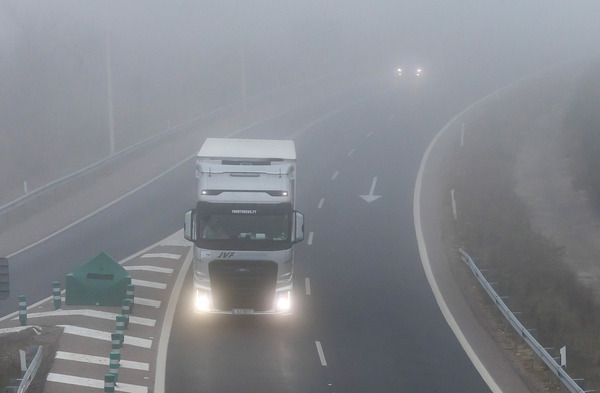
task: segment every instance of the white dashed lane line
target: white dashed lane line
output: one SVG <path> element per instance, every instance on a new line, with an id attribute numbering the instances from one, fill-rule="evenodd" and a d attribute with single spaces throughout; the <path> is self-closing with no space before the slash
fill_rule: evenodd
<path id="1" fill-rule="evenodd" d="M 369 138 L 374 135 L 374 132 L 372 131 L 366 134 L 366 138 Z"/>
<path id="2" fill-rule="evenodd" d="M 164 283 L 155 282 L 136 279 L 132 279 L 131 282 L 134 286 L 145 287 L 159 289 L 163 290 L 167 288 L 167 285 Z"/>
<path id="3" fill-rule="evenodd" d="M 322 366 L 326 368 L 327 364 L 324 352 L 321 344 L 320 341 L 315 341 L 315 344 L 316 346 L 319 359 Z"/>
<path id="4" fill-rule="evenodd" d="M 352 148 L 347 154 L 348 157 L 352 157 L 356 150 L 357 149 Z"/>
<path id="5" fill-rule="evenodd" d="M 34 313 L 28 313 L 28 318 L 58 317 L 59 316 L 81 316 L 99 319 L 110 320 L 114 321 L 118 314 L 109 312 L 89 309 L 68 310 L 58 309 L 58 310 Z M 133 315 L 129 317 L 129 323 L 152 327 L 156 325 L 156 320 L 148 318 L 137 317 Z M 18 318 L 12 318 L 17 320 Z"/>
<path id="6" fill-rule="evenodd" d="M 99 379 L 85 378 L 69 375 L 54 373 L 49 373 L 47 377 L 47 382 L 52 382 L 99 389 L 104 389 L 104 381 Z M 115 392 L 134 393 L 147 393 L 149 389 L 145 386 L 127 384 L 119 381 L 115 388 Z"/>
<path id="7" fill-rule="evenodd" d="M 61 351 L 57 351 L 55 357 L 57 359 L 76 362 L 92 364 L 102 365 L 109 366 L 109 358 L 105 356 L 106 357 L 76 353 Z M 145 371 L 149 371 L 149 363 L 132 361 L 128 360 L 120 359 L 120 367 L 125 368 L 136 370 Z"/>
<path id="8" fill-rule="evenodd" d="M 85 328 L 77 326 L 69 325 L 56 325 L 63 328 L 63 334 L 67 334 L 94 339 L 111 342 L 111 332 L 107 332 L 103 331 Z M 152 348 L 152 340 L 131 336 L 125 335 L 124 340 L 124 344 L 130 345 L 143 348 Z"/>
<path id="9" fill-rule="evenodd" d="M 331 179 L 331 181 L 333 181 L 338 177 L 339 173 L 339 171 L 337 170 L 332 174 Z"/>
<path id="10" fill-rule="evenodd" d="M 309 246 L 312 245 L 314 236 L 314 232 L 309 232 L 308 240 L 308 244 Z"/>
<path id="11" fill-rule="evenodd" d="M 321 198 L 318 204 L 318 209 L 321 209 L 323 207 L 325 200 L 325 198 Z"/>
<path id="12" fill-rule="evenodd" d="M 147 253 L 143 255 L 142 254 L 141 258 L 161 258 L 177 260 L 181 259 L 181 255 L 177 254 L 167 253 Z"/>
<path id="13" fill-rule="evenodd" d="M 311 287 L 310 278 L 306 277 L 305 279 L 305 283 L 306 295 L 310 296 L 311 294 Z"/>
<path id="14" fill-rule="evenodd" d="M 160 273 L 168 274 L 172 274 L 174 270 L 174 269 L 170 268 L 166 268 L 157 266 L 137 265 L 139 266 L 124 266 L 124 269 L 128 271 L 144 271 Z"/>

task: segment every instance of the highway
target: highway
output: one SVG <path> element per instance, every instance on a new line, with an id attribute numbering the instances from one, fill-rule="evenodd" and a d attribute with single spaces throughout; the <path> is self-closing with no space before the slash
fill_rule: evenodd
<path id="1" fill-rule="evenodd" d="M 489 391 L 464 353 L 440 313 L 424 275 L 417 248 L 412 213 L 413 187 L 422 153 L 435 133 L 461 104 L 440 99 L 432 87 L 409 83 L 394 89 L 372 92 L 361 97 L 348 97 L 327 108 L 308 107 L 248 130 L 242 137 L 283 138 L 292 136 L 296 139 L 298 154 L 298 208 L 305 214 L 307 235 L 305 242 L 297 247 L 294 316 L 290 318 L 209 318 L 191 314 L 191 274 L 179 303 L 169 345 L 166 392 L 484 392 Z M 11 258 L 14 294 L 26 287 L 32 300 L 49 295 L 49 282 L 101 250 L 106 250 L 118 260 L 174 232 L 181 227 L 184 211 L 194 206 L 195 179 L 190 161 L 113 206 L 55 237 Z M 13 302 L 0 302 L 1 314 L 15 310 Z"/>

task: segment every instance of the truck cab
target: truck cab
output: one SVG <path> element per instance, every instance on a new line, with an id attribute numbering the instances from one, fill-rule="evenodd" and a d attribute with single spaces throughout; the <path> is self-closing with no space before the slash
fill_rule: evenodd
<path id="1" fill-rule="evenodd" d="M 196 208 L 186 213 L 184 227 L 185 237 L 194 243 L 193 281 L 195 292 L 195 308 L 199 312 L 235 314 L 290 314 L 292 305 L 293 271 L 294 256 L 293 245 L 304 239 L 304 219 L 302 213 L 295 210 L 296 153 L 294 141 L 208 138 L 197 155 L 196 172 L 198 183 Z"/>

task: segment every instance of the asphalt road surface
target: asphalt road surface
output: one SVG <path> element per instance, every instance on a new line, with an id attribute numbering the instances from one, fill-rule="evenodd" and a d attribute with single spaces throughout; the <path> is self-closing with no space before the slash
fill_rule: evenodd
<path id="1" fill-rule="evenodd" d="M 429 86 L 407 83 L 386 91 L 366 92 L 340 100 L 329 108 L 308 107 L 248 130 L 240 137 L 295 137 L 298 151 L 298 207 L 306 216 L 306 239 L 296 250 L 294 316 L 289 318 L 206 318 L 191 313 L 191 275 L 179 303 L 171 336 L 167 361 L 167 392 L 466 392 L 485 392 L 489 391 L 464 353 L 440 313 L 424 275 L 419 258 L 412 217 L 412 196 L 415 179 L 422 154 L 434 134 L 453 113 L 461 109 L 457 101 L 448 101 Z M 26 289 L 31 301 L 50 295 L 49 281 L 63 278 L 64 273 L 103 250 L 120 259 L 174 232 L 181 227 L 184 211 L 194 206 L 195 180 L 191 161 L 108 209 L 39 245 L 13 257 L 11 263 L 13 295 Z M 13 300 L 0 302 L 0 313 L 5 314 L 15 309 Z M 359 196 L 369 194 L 382 196 L 369 203 Z"/>

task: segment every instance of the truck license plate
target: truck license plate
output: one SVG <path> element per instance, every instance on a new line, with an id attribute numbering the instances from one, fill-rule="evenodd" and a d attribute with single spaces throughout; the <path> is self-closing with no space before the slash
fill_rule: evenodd
<path id="1" fill-rule="evenodd" d="M 253 309 L 241 308 L 237 308 L 232 310 L 232 313 L 236 315 L 246 315 L 251 314 L 255 311 Z"/>

